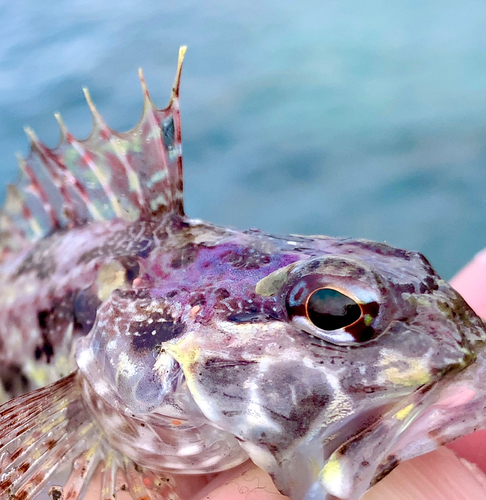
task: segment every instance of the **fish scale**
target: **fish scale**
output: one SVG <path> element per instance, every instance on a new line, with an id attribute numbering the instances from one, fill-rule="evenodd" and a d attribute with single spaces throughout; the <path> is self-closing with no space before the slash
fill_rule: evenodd
<path id="1" fill-rule="evenodd" d="M 271 475 L 280 491 L 294 500 L 357 500 L 398 463 L 486 425 L 485 326 L 457 292 L 439 277 L 421 254 L 370 241 L 319 236 L 273 236 L 256 230 L 240 231 L 189 218 L 184 214 L 179 93 L 184 47 L 182 47 L 169 106 L 160 111 L 152 104 L 142 72 L 139 73 L 145 103 L 141 120 L 130 132 L 119 133 L 108 128 L 85 88 L 85 96 L 94 118 L 90 138 L 79 142 L 60 119 L 61 142 L 51 150 L 28 128 L 32 152 L 19 162 L 22 175 L 17 185 L 11 186 L 0 219 L 0 374 L 5 402 L 0 408 L 0 498 L 11 500 L 82 500 L 91 488 L 91 500 L 131 496 L 132 500 L 185 500 L 195 493 L 191 480 L 236 467 L 249 458 Z"/>

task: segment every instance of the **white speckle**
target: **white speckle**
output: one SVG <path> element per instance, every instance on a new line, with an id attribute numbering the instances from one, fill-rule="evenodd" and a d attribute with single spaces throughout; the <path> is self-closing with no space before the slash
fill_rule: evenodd
<path id="1" fill-rule="evenodd" d="M 101 382 L 96 382 L 94 388 L 95 391 L 98 396 L 102 396 L 106 395 L 110 393 L 110 387 L 103 381 Z"/>
<path id="2" fill-rule="evenodd" d="M 180 456 L 189 456 L 199 454 L 203 451 L 204 447 L 199 444 L 196 443 L 191 445 L 182 447 L 177 450 L 177 454 Z"/>
<path id="3" fill-rule="evenodd" d="M 81 369 L 86 369 L 89 365 L 89 363 L 92 358 L 90 351 L 84 349 L 82 350 L 81 350 L 78 356 L 77 361 L 78 367 Z"/>
<path id="4" fill-rule="evenodd" d="M 302 362 L 303 366 L 310 368 L 313 368 L 313 362 L 308 357 L 304 357 L 303 359 L 302 357 Z"/>
<path id="5" fill-rule="evenodd" d="M 201 462 L 200 467 L 201 469 L 209 468 L 219 462 L 221 458 L 220 456 L 216 454 L 217 455 L 212 456 Z"/>
<path id="6" fill-rule="evenodd" d="M 261 468 L 269 470 L 275 463 L 275 459 L 267 449 L 261 447 L 256 444 L 248 442 L 244 442 L 239 445 L 250 455 L 253 462 Z"/>
<path id="7" fill-rule="evenodd" d="M 134 376 L 137 371 L 137 366 L 132 361 L 127 353 L 123 352 L 119 354 L 119 361 L 117 369 L 118 369 L 119 373 L 124 375 L 128 377 Z"/>

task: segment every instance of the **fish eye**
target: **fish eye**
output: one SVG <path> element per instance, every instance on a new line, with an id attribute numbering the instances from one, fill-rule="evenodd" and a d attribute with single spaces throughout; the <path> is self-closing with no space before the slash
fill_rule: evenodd
<path id="1" fill-rule="evenodd" d="M 321 288 L 311 293 L 306 302 L 306 314 L 311 323 L 321 330 L 330 331 L 336 330 L 347 327 L 355 323 L 362 316 L 362 310 L 359 304 L 352 298 L 337 290 L 330 288 Z"/>
<path id="2" fill-rule="evenodd" d="M 337 281 L 334 277 L 317 274 L 311 274 L 304 276 L 300 276 L 287 291 L 286 298 L 286 307 L 289 318 L 294 326 L 300 330 L 313 335 L 332 344 L 345 346 L 360 345 L 377 337 L 381 332 L 384 325 L 382 316 L 380 312 L 379 298 L 371 289 L 359 286 L 355 283 L 346 285 Z"/>

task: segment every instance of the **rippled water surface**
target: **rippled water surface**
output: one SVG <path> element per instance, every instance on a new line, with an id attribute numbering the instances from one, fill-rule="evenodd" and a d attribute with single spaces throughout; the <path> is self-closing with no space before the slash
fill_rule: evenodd
<path id="1" fill-rule="evenodd" d="M 60 110 L 71 131 L 81 138 L 89 134 L 91 119 L 80 88 L 86 85 L 111 127 L 124 131 L 135 124 L 141 112 L 141 97 L 136 68 L 143 66 L 154 101 L 161 107 L 168 101 L 179 44 L 189 45 L 182 85 L 182 102 L 187 213 L 196 217 L 241 228 L 258 227 L 270 232 L 318 233 L 369 238 L 424 252 L 447 278 L 486 244 L 486 3 L 482 0 L 362 1 L 323 0 L 238 2 L 229 0 L 180 1 L 58 0 L 47 3 L 34 0 L 0 1 L 0 112 L 1 198 L 16 175 L 15 151 L 27 153 L 27 142 L 21 127 L 31 125 L 48 145 L 55 146 L 59 134 L 52 113 Z"/>

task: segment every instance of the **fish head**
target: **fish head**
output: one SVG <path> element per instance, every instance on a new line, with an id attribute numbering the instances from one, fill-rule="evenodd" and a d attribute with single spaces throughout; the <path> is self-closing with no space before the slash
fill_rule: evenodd
<path id="1" fill-rule="evenodd" d="M 486 338 L 483 323 L 454 289 L 438 276 L 422 255 L 371 242 L 327 239 L 307 246 L 314 248 L 289 264 L 275 268 L 262 277 L 257 272 L 251 285 L 226 285 L 232 294 L 232 311 L 222 310 L 205 321 L 194 321 L 183 335 L 164 344 L 163 355 L 170 355 L 182 369 L 187 386 L 195 402 L 209 422 L 234 436 L 255 463 L 269 472 L 280 490 L 294 499 L 357 498 L 402 460 L 437 447 L 445 440 L 443 421 L 430 408 L 440 408 L 441 414 L 451 406 L 457 414 L 473 397 L 463 395 L 472 389 L 470 384 L 455 385 L 459 374 L 473 364 Z"/>

